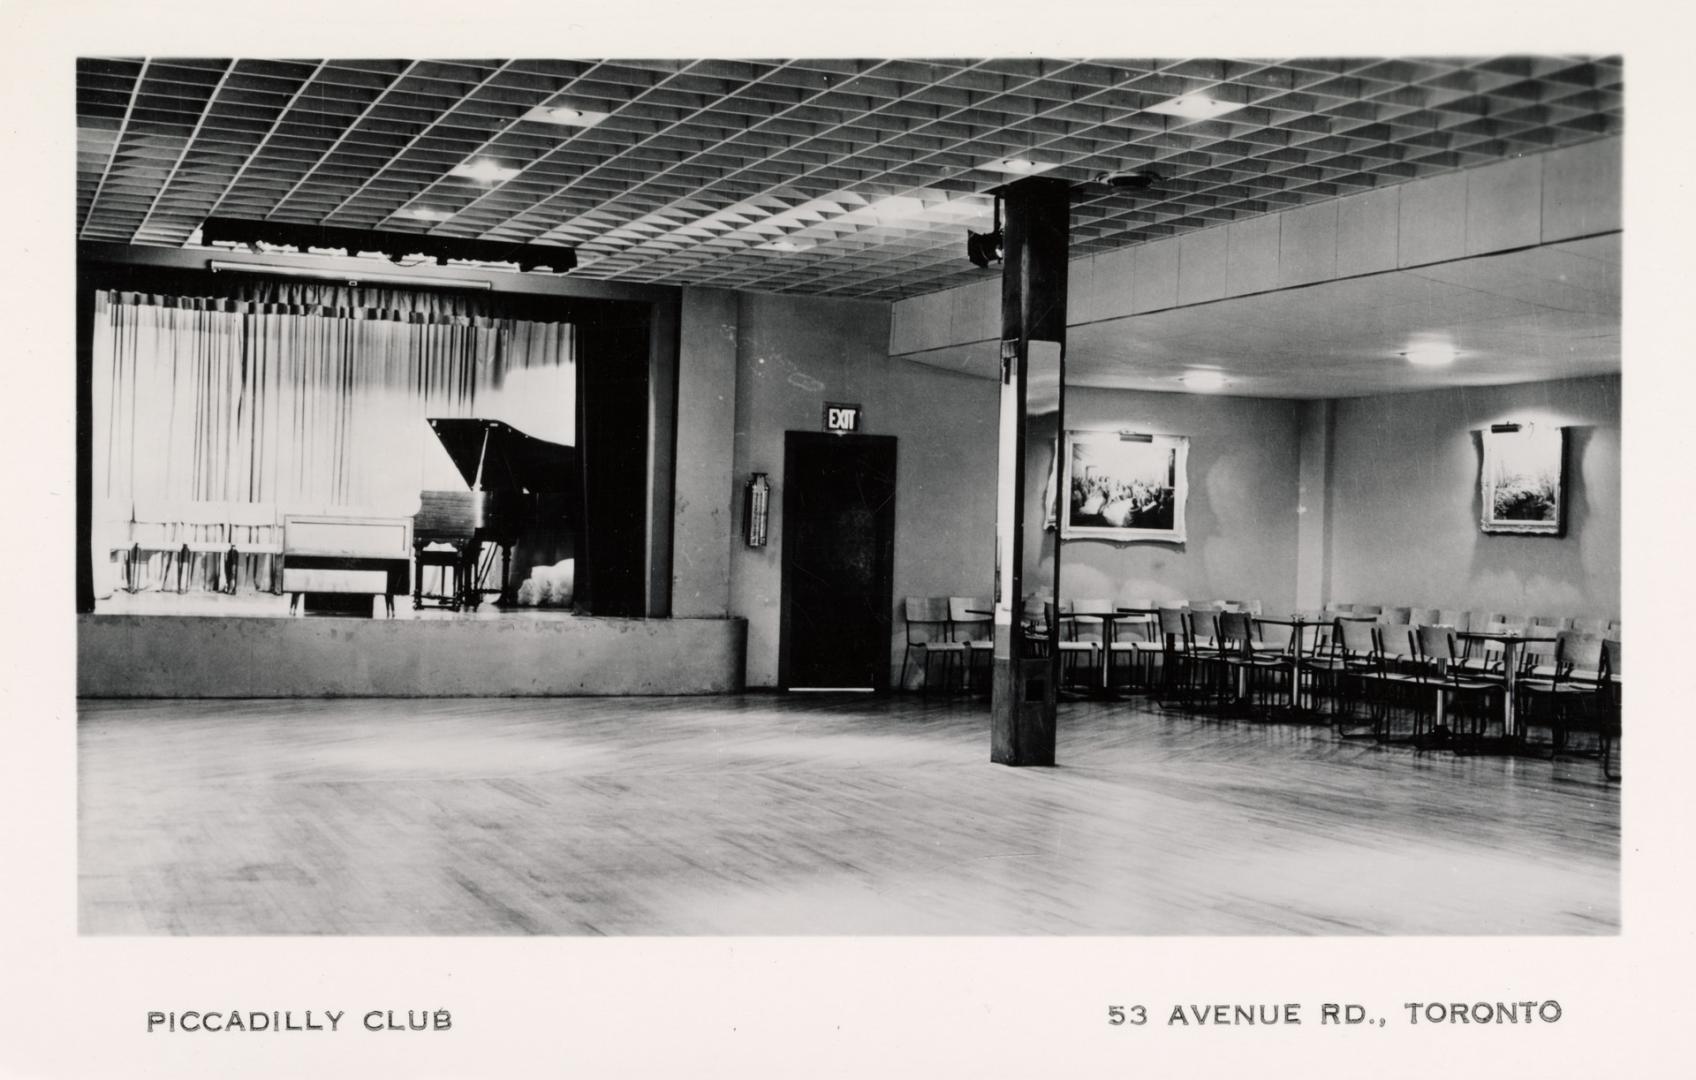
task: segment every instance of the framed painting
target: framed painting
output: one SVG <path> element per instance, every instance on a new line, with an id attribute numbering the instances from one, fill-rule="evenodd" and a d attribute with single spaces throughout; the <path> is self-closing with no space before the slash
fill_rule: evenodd
<path id="1" fill-rule="evenodd" d="M 1481 473 L 1482 518 L 1481 526 L 1483 533 L 1562 536 L 1565 528 L 1564 456 L 1564 428 L 1509 425 L 1498 425 L 1482 432 L 1483 458 Z"/>
<path id="2" fill-rule="evenodd" d="M 1188 437 L 1110 432 L 1066 432 L 1059 463 L 1064 504 L 1059 506 L 1061 537 L 1173 543 L 1184 543 Z"/>

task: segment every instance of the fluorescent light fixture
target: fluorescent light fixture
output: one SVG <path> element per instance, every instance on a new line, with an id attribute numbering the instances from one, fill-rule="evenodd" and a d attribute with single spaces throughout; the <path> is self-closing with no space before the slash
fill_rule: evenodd
<path id="1" fill-rule="evenodd" d="M 1453 363 L 1459 355 L 1452 345 L 1440 342 L 1426 342 L 1412 345 L 1409 349 L 1401 354 L 1408 362 L 1420 366 L 1443 366 Z"/>
<path id="2" fill-rule="evenodd" d="M 1178 377 L 1178 381 L 1191 389 L 1202 391 L 1214 391 L 1222 388 L 1230 382 L 1223 372 L 1215 370 L 1194 370 Z"/>
<path id="3" fill-rule="evenodd" d="M 261 275 L 337 281 L 352 286 L 368 283 L 399 284 L 414 286 L 488 290 L 493 287 L 489 281 L 397 274 L 367 273 L 361 270 L 341 270 L 307 267 L 282 266 L 215 260 L 209 260 L 206 265 L 211 272 L 235 272 Z"/>
<path id="4" fill-rule="evenodd" d="M 561 105 L 554 106 L 536 106 L 523 115 L 521 119 L 564 126 L 583 128 L 594 127 L 606 119 L 611 114 Z"/>
<path id="5" fill-rule="evenodd" d="M 984 163 L 980 168 L 990 171 L 1014 175 L 1033 175 L 1047 171 L 1057 167 L 1057 163 L 1049 162 L 1040 162 L 1021 156 L 1013 156 Z"/>
<path id="6" fill-rule="evenodd" d="M 1176 116 L 1188 119 L 1208 119 L 1244 108 L 1244 103 L 1224 101 L 1197 93 L 1175 97 L 1148 107 L 1145 111 Z"/>
<path id="7" fill-rule="evenodd" d="M 756 245 L 757 249 L 789 253 L 810 250 L 814 245 L 810 243 L 800 242 L 788 239 L 778 239 Z"/>
<path id="8" fill-rule="evenodd" d="M 429 207 L 415 207 L 407 211 L 407 215 L 413 218 L 421 220 L 436 221 L 446 220 L 450 215 L 445 211 Z"/>
<path id="9" fill-rule="evenodd" d="M 507 181 L 517 176 L 520 170 L 516 168 L 505 166 L 491 159 L 482 158 L 472 162 L 468 162 L 455 167 L 450 171 L 450 175 L 473 180 L 485 184 L 493 184 Z"/>

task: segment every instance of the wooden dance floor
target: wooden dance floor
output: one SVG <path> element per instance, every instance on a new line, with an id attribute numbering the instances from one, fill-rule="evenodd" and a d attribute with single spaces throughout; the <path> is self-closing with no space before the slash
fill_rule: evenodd
<path id="1" fill-rule="evenodd" d="M 1597 763 L 1454 756 L 1337 740 L 1325 729 L 1165 715 L 1143 704 L 1063 704 L 1057 769 L 1012 769 L 989 764 L 988 709 L 980 703 L 758 695 L 722 698 L 83 701 L 79 721 L 80 929 L 89 934 L 581 935 L 1062 934 L 1600 934 L 1619 931 L 1619 786 L 1603 783 Z"/>

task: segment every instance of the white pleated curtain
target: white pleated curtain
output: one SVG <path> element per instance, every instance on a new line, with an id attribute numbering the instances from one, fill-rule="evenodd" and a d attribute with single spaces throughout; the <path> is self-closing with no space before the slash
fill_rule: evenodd
<path id="1" fill-rule="evenodd" d="M 114 555 L 136 539 L 152 540 L 162 549 L 180 541 L 260 538 L 218 523 L 227 506 L 248 507 L 244 519 L 291 512 L 354 511 L 383 516 L 410 516 L 422 490 L 465 486 L 425 423 L 427 417 L 500 418 L 539 438 L 574 443 L 574 328 L 566 323 L 395 310 L 326 307 L 101 291 L 95 300 L 93 467 L 96 510 L 95 567 L 107 570 L 102 595 L 109 595 L 124 560 Z M 160 550 L 129 572 L 128 585 L 175 584 L 174 556 Z M 209 552 L 192 560 L 182 579 L 194 588 L 223 587 L 221 558 Z M 274 568 L 266 560 L 244 568 L 242 584 L 270 588 Z"/>

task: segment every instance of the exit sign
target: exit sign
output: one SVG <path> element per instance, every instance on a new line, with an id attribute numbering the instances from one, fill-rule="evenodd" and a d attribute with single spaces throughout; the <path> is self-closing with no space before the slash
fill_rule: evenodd
<path id="1" fill-rule="evenodd" d="M 861 405 L 857 403 L 826 403 L 824 413 L 824 428 L 826 432 L 851 433 L 860 431 L 863 412 Z"/>

